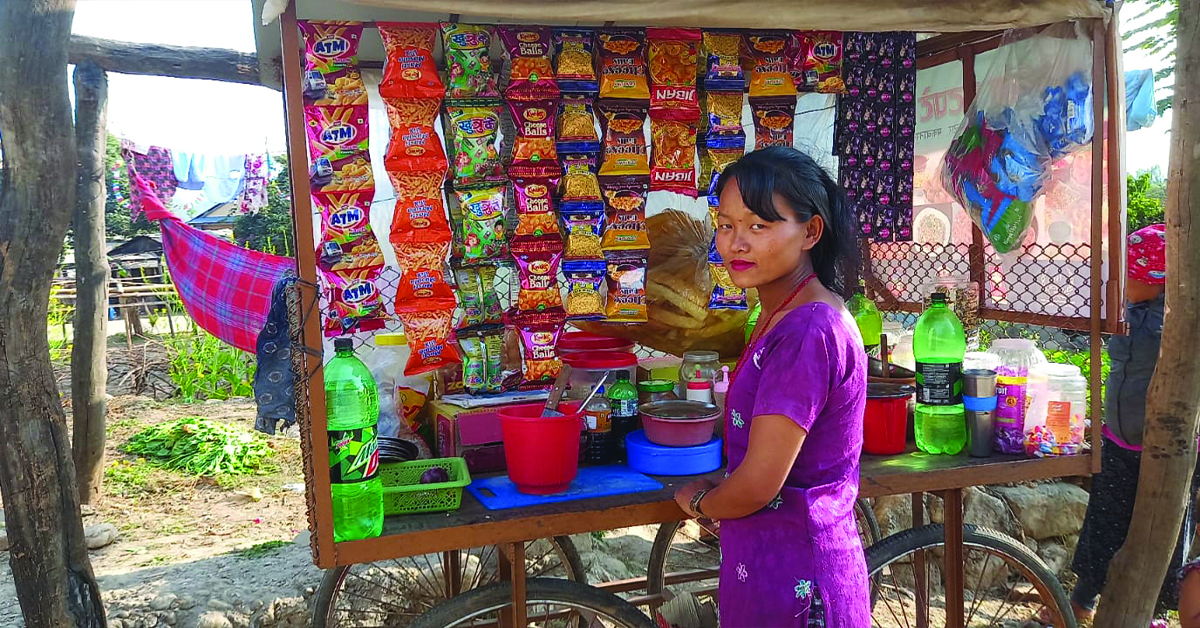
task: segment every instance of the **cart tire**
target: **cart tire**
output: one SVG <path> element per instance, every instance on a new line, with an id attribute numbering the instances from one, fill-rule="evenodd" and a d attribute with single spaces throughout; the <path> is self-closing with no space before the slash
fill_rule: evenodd
<path id="1" fill-rule="evenodd" d="M 882 539 L 882 533 L 871 503 L 864 498 L 858 498 L 855 503 L 855 507 L 856 523 L 857 523 L 864 550 L 869 547 L 874 545 Z"/>
<path id="2" fill-rule="evenodd" d="M 1017 571 L 1034 587 L 1039 603 L 1046 608 L 1054 619 L 1054 625 L 1059 628 L 1077 628 L 1069 599 L 1058 578 L 1040 558 L 1018 540 L 995 530 L 968 524 L 963 529 L 964 549 L 968 552 L 982 552 L 990 556 L 998 556 L 1008 567 Z M 868 574 L 874 582 L 882 581 L 881 598 L 873 601 L 873 625 L 882 618 L 894 617 L 894 610 L 884 594 L 890 585 L 896 585 L 894 571 L 889 576 L 884 569 L 894 564 L 907 564 L 912 554 L 922 550 L 936 550 L 944 546 L 944 525 L 934 524 L 898 532 L 867 549 Z M 967 600 L 964 607 L 974 617 L 972 600 Z M 984 563 L 979 578 L 987 571 L 988 564 Z M 930 616 L 930 626 L 940 625 Z M 941 560 L 931 554 L 928 560 L 935 561 Z"/>
<path id="3" fill-rule="evenodd" d="M 325 570 L 320 586 L 315 596 L 312 623 L 313 628 L 339 628 L 338 623 L 332 620 L 331 611 L 335 608 L 337 597 L 352 566 L 341 566 Z M 568 536 L 556 536 L 545 540 L 550 541 L 562 559 L 567 572 L 566 576 L 567 580 L 586 584 L 586 571 L 579 553 L 573 541 Z M 547 580 L 558 580 L 555 578 L 543 578 Z"/>
<path id="4" fill-rule="evenodd" d="M 525 581 L 528 605 L 535 608 L 540 604 L 552 604 L 582 612 L 588 620 L 591 616 L 605 619 L 608 623 L 598 624 L 589 620 L 583 625 L 617 628 L 655 628 L 655 623 L 635 607 L 614 594 L 580 583 L 561 579 L 531 578 Z M 415 620 L 409 628 L 455 628 L 475 625 L 474 622 L 495 623 L 485 618 L 512 605 L 512 589 L 510 583 L 498 583 L 466 592 L 436 606 Z"/>

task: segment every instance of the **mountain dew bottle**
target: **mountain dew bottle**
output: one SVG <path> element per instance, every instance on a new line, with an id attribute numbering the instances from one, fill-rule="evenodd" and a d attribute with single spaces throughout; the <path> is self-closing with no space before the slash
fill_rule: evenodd
<path id="1" fill-rule="evenodd" d="M 849 311 L 854 318 L 862 336 L 867 354 L 873 357 L 880 357 L 880 338 L 882 334 L 882 316 L 874 301 L 865 295 L 865 283 L 860 281 L 859 288 L 846 304 Z"/>
<path id="2" fill-rule="evenodd" d="M 382 485 L 378 473 L 379 459 L 376 427 L 379 413 L 378 393 L 374 379 L 365 364 L 355 356 L 351 339 L 338 337 L 335 341 L 335 356 L 324 368 L 334 534 L 335 542 L 375 537 L 381 534 L 383 520 Z"/>
<path id="3" fill-rule="evenodd" d="M 945 293 L 935 292 L 932 296 L 930 306 L 917 321 L 913 336 L 917 389 L 914 422 L 916 443 L 922 451 L 932 454 L 958 454 L 965 447 L 967 439 L 965 411 L 962 398 L 962 374 L 966 343 L 963 327 L 954 312 L 948 307 Z"/>

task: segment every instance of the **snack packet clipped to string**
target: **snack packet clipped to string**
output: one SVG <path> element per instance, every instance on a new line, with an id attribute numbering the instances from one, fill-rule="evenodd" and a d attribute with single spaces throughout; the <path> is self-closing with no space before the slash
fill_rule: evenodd
<path id="1" fill-rule="evenodd" d="M 443 172 L 388 172 L 397 195 L 389 238 L 394 247 L 407 238 L 433 239 L 437 237 L 449 238 L 451 231 L 446 216 L 442 190 Z"/>
<path id="2" fill-rule="evenodd" d="M 524 377 L 520 389 L 529 390 L 550 386 L 561 370 L 562 365 L 556 348 L 565 320 L 565 314 L 561 309 L 541 312 L 519 312 L 512 315 L 512 322 L 519 331 L 521 339 Z"/>
<path id="3" fill-rule="evenodd" d="M 564 154 L 561 158 L 564 173 L 562 179 L 562 198 L 564 205 L 564 211 L 574 203 L 586 203 L 599 204 L 602 199 L 597 173 L 597 153 L 584 153 L 582 154 Z"/>
<path id="4" fill-rule="evenodd" d="M 576 206 L 568 211 L 564 211 L 564 221 L 567 234 L 565 250 L 565 259 L 570 260 L 596 260 L 603 261 L 602 237 L 605 223 L 605 211 L 603 207 L 587 206 Z"/>
<path id="5" fill-rule="evenodd" d="M 504 180 L 504 174 L 498 147 L 498 132 L 500 124 L 499 105 L 477 105 L 459 106 L 453 105 L 446 108 L 451 134 L 453 161 L 454 187 Z"/>
<path id="6" fill-rule="evenodd" d="M 651 134 L 653 147 L 650 186 L 651 191 L 663 190 L 696 197 L 696 123 L 670 119 L 651 119 Z"/>
<path id="7" fill-rule="evenodd" d="M 356 153 L 367 150 L 369 137 L 367 108 L 364 104 L 345 107 L 309 107 L 305 109 L 310 155 L 313 160 L 324 158 L 333 161 L 344 159 Z"/>
<path id="8" fill-rule="evenodd" d="M 701 98 L 702 109 L 701 126 L 706 136 L 729 138 L 731 142 L 736 143 L 740 140 L 743 146 L 745 135 L 742 123 L 743 97 L 742 92 L 726 92 L 706 91 Z"/>
<path id="9" fill-rule="evenodd" d="M 432 171 L 446 173 L 447 160 L 441 140 L 433 127 L 440 107 L 440 98 L 384 98 L 391 131 L 390 141 L 384 160 L 386 170 L 390 172 L 403 171 Z"/>
<path id="10" fill-rule="evenodd" d="M 559 97 L 560 91 L 551 61 L 551 52 L 552 37 L 550 29 L 545 27 L 513 25 L 497 27 L 507 63 L 507 82 L 504 93 L 506 99 L 526 101 L 553 99 Z"/>
<path id="11" fill-rule="evenodd" d="M 557 149 L 559 153 L 594 153 L 600 151 L 600 142 L 596 127 L 596 119 L 592 98 L 584 96 L 568 96 L 563 97 L 558 105 Z"/>
<path id="12" fill-rule="evenodd" d="M 364 105 L 368 105 L 368 95 L 359 69 L 354 66 L 335 70 L 326 74 L 314 70 L 306 75 L 304 97 L 306 106 L 315 106 L 322 107 Z"/>
<path id="13" fill-rule="evenodd" d="M 388 317 L 383 305 L 381 294 L 376 283 L 379 276 L 379 266 L 349 270 L 324 271 L 329 299 L 329 307 L 325 323 L 325 336 L 330 337 L 359 332 L 367 332 L 382 329 Z"/>
<path id="14" fill-rule="evenodd" d="M 557 55 L 556 76 L 560 90 L 564 93 L 580 93 L 595 94 L 599 88 L 594 58 L 595 32 L 589 29 L 559 29 L 554 32 L 554 38 Z"/>
<path id="15" fill-rule="evenodd" d="M 747 47 L 752 57 L 753 63 L 750 79 L 749 94 L 750 98 L 773 97 L 778 96 L 795 98 L 797 92 L 794 78 L 791 73 L 791 63 L 792 39 L 791 34 L 785 31 L 751 31 L 745 35 Z"/>
<path id="16" fill-rule="evenodd" d="M 498 99 L 500 95 L 492 68 L 489 53 L 492 37 L 492 28 L 487 26 L 451 23 L 442 23 L 441 27 L 447 72 L 446 99 L 452 101 L 487 99 Z"/>
<path id="17" fill-rule="evenodd" d="M 325 271 L 344 270 L 383 266 L 384 262 L 379 244 L 370 226 L 370 193 L 345 193 L 343 194 L 313 195 L 313 201 L 322 216 L 321 245 L 319 251 L 319 265 Z"/>
<path id="18" fill-rule="evenodd" d="M 597 35 L 597 44 L 599 48 L 601 78 L 599 92 L 600 98 L 648 101 L 650 97 L 645 58 L 644 33 L 641 29 L 601 29 Z"/>
<path id="19" fill-rule="evenodd" d="M 704 86 L 706 90 L 735 92 L 740 95 L 745 90 L 745 75 L 740 62 L 740 50 L 742 43 L 742 35 L 736 32 L 704 31 L 702 37 L 702 48 L 705 61 Z"/>
<path id="20" fill-rule="evenodd" d="M 442 82 L 434 58 L 434 54 L 438 33 L 437 24 L 419 23 L 377 22 L 387 55 L 383 77 L 378 91 L 383 98 L 432 98 L 439 101 L 445 96 L 445 87 Z"/>
<path id="21" fill-rule="evenodd" d="M 684 121 L 695 121 L 699 108 L 697 86 L 697 76 L 701 31 L 697 29 L 675 28 L 649 28 L 646 32 L 647 36 L 650 83 L 651 87 L 650 106 L 652 118 L 667 116 Z"/>
<path id="22" fill-rule="evenodd" d="M 332 72 L 356 66 L 358 47 L 363 29 L 362 22 L 342 21 L 299 20 L 298 26 L 305 43 L 305 73 L 315 71 L 327 76 Z"/>
<path id="23" fill-rule="evenodd" d="M 750 98 L 750 104 L 755 126 L 755 148 L 760 149 L 772 146 L 793 146 L 796 96 L 789 97 L 761 98 Z"/>
<path id="24" fill-rule="evenodd" d="M 643 323 L 648 321 L 646 294 L 646 281 L 647 259 L 644 253 L 630 251 L 612 255 L 607 258 L 607 284 L 608 296 L 606 308 L 606 317 L 609 322 Z"/>
<path id="25" fill-rule="evenodd" d="M 796 57 L 799 61 L 799 80 L 796 85 L 801 91 L 840 94 L 846 92 L 846 84 L 842 76 L 843 54 L 843 33 L 836 31 L 804 31 L 799 34 L 800 40 Z"/>
<path id="26" fill-rule="evenodd" d="M 604 289 L 607 267 L 603 260 L 591 261 L 567 261 L 563 263 L 563 270 L 567 283 L 567 293 L 565 308 L 568 320 L 604 320 L 605 313 Z"/>
<path id="27" fill-rule="evenodd" d="M 530 101 L 510 101 L 508 102 L 516 132 L 516 136 L 513 142 L 512 160 L 508 170 L 509 177 L 543 177 L 556 176 L 561 173 L 555 142 L 556 103 L 552 100 Z"/>
<path id="28" fill-rule="evenodd" d="M 343 158 L 334 160 L 322 156 L 312 163 L 309 174 L 313 194 L 374 191 L 374 179 L 369 154 L 364 150 Z"/>
<path id="29" fill-rule="evenodd" d="M 487 384 L 487 360 L 485 343 L 479 334 L 471 331 L 460 331 L 455 334 L 462 353 L 462 376 L 465 393 L 472 395 L 478 395 L 486 392 Z"/>
<path id="30" fill-rule="evenodd" d="M 458 363 L 462 361 L 451 340 L 454 307 L 441 309 L 420 310 L 397 312 L 403 324 L 410 350 L 410 356 L 404 371 L 405 376 L 413 376 Z"/>
<path id="31" fill-rule="evenodd" d="M 558 285 L 557 277 L 563 253 L 563 245 L 560 240 L 553 238 L 543 238 L 535 240 L 531 239 L 514 242 L 512 254 L 518 268 L 519 288 L 516 309 L 523 312 L 534 311 L 541 312 L 564 307 Z"/>
<path id="32" fill-rule="evenodd" d="M 711 142 L 713 137 L 706 138 L 700 154 L 700 167 L 699 192 L 708 196 L 708 206 L 713 207 L 719 206 L 719 198 L 716 194 L 716 186 L 721 174 L 726 167 L 741 158 L 744 154 L 744 146 L 725 147 L 718 142 L 715 148 Z"/>
<path id="33" fill-rule="evenodd" d="M 607 219 L 607 227 L 603 233 L 602 248 L 605 252 L 614 251 L 642 250 L 650 247 L 646 222 L 646 205 L 649 185 L 645 177 L 606 177 L 601 182 Z"/>
<path id="34" fill-rule="evenodd" d="M 638 105 L 631 105 L 617 101 L 607 101 L 600 104 L 603 119 L 604 133 L 604 155 L 599 174 L 603 176 L 638 175 L 645 176 L 650 174 L 648 152 L 644 130 L 647 109 Z"/>
<path id="35" fill-rule="evenodd" d="M 518 213 L 518 221 L 515 234 L 517 240 L 531 238 L 560 237 L 558 218 L 553 206 L 552 192 L 559 182 L 555 179 L 531 179 L 517 178 L 513 180 L 514 192 Z"/>
<path id="36" fill-rule="evenodd" d="M 454 295 L 444 276 L 445 260 L 449 254 L 450 244 L 449 239 L 424 241 L 415 240 L 406 242 L 397 247 L 395 252 L 402 274 L 397 290 L 395 311 L 418 308 L 425 309 L 436 307 L 447 307 L 453 309 L 455 302 Z"/>
<path id="37" fill-rule="evenodd" d="M 500 184 L 457 190 L 455 192 L 462 215 L 462 222 L 460 235 L 463 246 L 463 262 L 467 264 L 476 264 L 504 257 L 507 252 L 507 240 L 504 204 L 507 184 Z"/>

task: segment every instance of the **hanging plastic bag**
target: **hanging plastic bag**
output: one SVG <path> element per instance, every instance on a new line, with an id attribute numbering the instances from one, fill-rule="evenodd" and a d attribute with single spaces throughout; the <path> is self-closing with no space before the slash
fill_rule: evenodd
<path id="1" fill-rule="evenodd" d="M 941 171 L 942 186 L 967 209 L 967 213 L 1001 255 L 1019 249 L 1032 220 L 1034 202 L 1050 175 L 1051 164 L 1090 145 L 1093 133 L 1092 43 L 1078 24 L 1063 23 L 1032 36 L 1028 30 L 1009 31 L 978 88 L 977 95 L 944 158 Z"/>

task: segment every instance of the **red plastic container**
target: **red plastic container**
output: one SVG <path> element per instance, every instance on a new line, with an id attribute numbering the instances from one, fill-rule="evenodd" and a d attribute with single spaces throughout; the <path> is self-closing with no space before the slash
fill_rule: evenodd
<path id="1" fill-rule="evenodd" d="M 559 493 L 567 490 L 571 482 L 577 475 L 581 435 L 583 427 L 582 412 L 574 405 L 559 407 L 565 414 L 560 417 L 541 417 L 544 403 L 503 407 L 499 412 L 500 423 L 509 478 L 521 493 L 540 495 Z"/>
<path id="2" fill-rule="evenodd" d="M 894 455 L 905 451 L 908 420 L 908 401 L 914 391 L 913 386 L 881 383 L 869 383 L 868 388 L 864 424 L 863 452 L 868 454 L 883 455 Z"/>
<path id="3" fill-rule="evenodd" d="M 579 353 L 617 351 L 621 352 L 632 353 L 635 346 L 634 341 L 597 335 L 579 331 L 565 333 L 556 347 L 561 357 Z"/>

